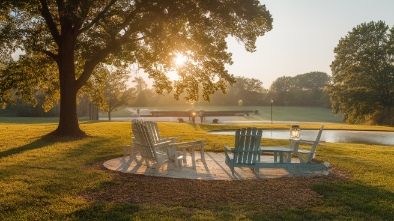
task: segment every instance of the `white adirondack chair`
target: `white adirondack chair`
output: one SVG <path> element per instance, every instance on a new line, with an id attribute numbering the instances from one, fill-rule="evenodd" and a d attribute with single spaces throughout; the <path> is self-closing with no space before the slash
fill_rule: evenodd
<path id="1" fill-rule="evenodd" d="M 165 140 L 163 141 L 155 139 L 152 131 L 145 125 L 143 121 L 137 120 L 133 120 L 132 125 L 132 129 L 134 136 L 133 142 L 133 146 L 140 152 L 143 159 L 146 163 L 148 167 L 153 167 L 153 165 L 157 164 L 158 168 L 165 162 L 169 161 L 169 159 L 173 158 L 175 162 L 175 166 L 178 166 L 178 162 L 182 163 L 183 156 L 178 156 L 178 152 L 172 152 L 170 157 L 167 150 L 172 148 L 172 140 Z"/>
<path id="2" fill-rule="evenodd" d="M 156 122 L 152 121 L 145 121 L 137 119 L 133 119 L 131 123 L 139 123 L 144 125 L 148 130 L 151 135 L 151 138 L 154 143 L 170 142 L 170 144 L 167 148 L 167 153 L 169 160 L 174 161 L 177 166 L 181 154 L 183 157 L 183 163 L 187 165 L 187 149 L 191 149 L 191 153 L 193 166 L 195 166 L 196 159 L 195 158 L 195 152 L 194 154 L 196 148 L 200 148 L 201 159 L 203 163 L 205 163 L 204 150 L 204 144 L 205 144 L 203 140 L 192 141 L 182 142 L 177 142 L 178 137 L 161 137 L 158 127 Z M 130 155 L 138 164 L 139 162 L 136 156 L 138 152 L 141 152 L 139 145 L 133 145 L 130 151 Z M 134 142 L 135 138 L 134 136 L 133 140 Z"/>
<path id="3" fill-rule="evenodd" d="M 291 140 L 291 144 L 293 149 L 293 153 L 295 153 L 300 161 L 300 163 L 311 163 L 312 159 L 314 159 L 316 154 L 316 150 L 319 144 L 320 140 L 324 127 L 325 126 L 322 126 L 319 131 L 315 141 L 301 140 Z M 311 145 L 311 148 L 309 149 L 302 149 L 298 146 L 301 144 L 307 144 Z"/>
<path id="4" fill-rule="evenodd" d="M 152 139 L 153 137 L 154 142 L 161 142 L 165 141 L 170 140 L 174 143 L 176 142 L 179 137 L 161 137 L 160 134 L 157 123 L 153 121 L 144 121 L 140 120 L 140 122 L 144 124 L 152 134 Z"/>

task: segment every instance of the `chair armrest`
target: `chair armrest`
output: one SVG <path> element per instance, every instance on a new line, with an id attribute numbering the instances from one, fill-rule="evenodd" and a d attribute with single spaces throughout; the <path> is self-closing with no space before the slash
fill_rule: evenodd
<path id="1" fill-rule="evenodd" d="M 178 137 L 168 137 L 168 139 L 175 139 L 176 140 L 181 138 L 181 136 L 176 136 Z"/>
<path id="2" fill-rule="evenodd" d="M 167 141 L 160 142 L 153 144 L 154 147 L 159 146 L 171 144 L 171 140 L 167 140 Z"/>
<path id="3" fill-rule="evenodd" d="M 176 146 L 176 147 L 178 150 L 181 149 L 193 147 L 199 147 L 203 148 L 205 144 L 206 143 L 202 140 L 198 140 L 198 141 L 181 142 L 177 143 L 171 143 L 171 145 Z"/>
<path id="4" fill-rule="evenodd" d="M 314 141 L 304 140 L 293 140 L 293 142 L 304 144 L 314 144 Z"/>
<path id="5" fill-rule="evenodd" d="M 233 148 L 227 147 L 229 146 L 224 146 L 224 147 L 226 151 L 230 151 L 233 152 Z"/>
<path id="6" fill-rule="evenodd" d="M 160 141 L 164 141 L 171 140 L 172 142 L 176 142 L 180 137 L 180 136 L 176 137 L 165 137 L 160 139 Z"/>
<path id="7" fill-rule="evenodd" d="M 314 144 L 315 142 L 316 141 L 302 140 L 298 140 L 297 142 L 304 144 Z M 317 144 L 322 145 L 324 146 L 325 145 L 325 141 L 319 141 L 320 142 Z"/>

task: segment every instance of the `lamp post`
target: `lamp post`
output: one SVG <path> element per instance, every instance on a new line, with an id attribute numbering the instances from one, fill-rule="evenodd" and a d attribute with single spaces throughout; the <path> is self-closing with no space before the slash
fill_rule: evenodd
<path id="1" fill-rule="evenodd" d="M 271 124 L 273 124 L 272 115 L 272 111 L 273 99 L 270 99 L 271 107 Z"/>

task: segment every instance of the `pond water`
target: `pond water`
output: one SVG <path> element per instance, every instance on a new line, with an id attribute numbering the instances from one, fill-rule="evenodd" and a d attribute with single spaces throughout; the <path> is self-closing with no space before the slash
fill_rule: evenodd
<path id="1" fill-rule="evenodd" d="M 387 145 L 394 146 L 394 132 L 372 131 L 355 131 L 333 130 L 323 130 L 321 141 L 336 143 L 349 143 L 372 144 Z M 280 139 L 289 139 L 290 135 L 289 130 L 263 130 L 263 138 Z M 300 139 L 311 140 L 315 140 L 318 132 L 318 130 L 300 130 Z M 234 135 L 236 131 L 216 131 L 211 133 L 217 134 L 228 135 Z"/>

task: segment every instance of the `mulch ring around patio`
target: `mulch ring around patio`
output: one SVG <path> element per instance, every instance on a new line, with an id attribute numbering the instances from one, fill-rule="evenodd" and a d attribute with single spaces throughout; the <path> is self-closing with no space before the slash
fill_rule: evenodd
<path id="1" fill-rule="evenodd" d="M 256 204 L 261 205 L 261 209 L 274 211 L 286 208 L 297 208 L 311 206 L 323 197 L 316 193 L 312 188 L 313 185 L 322 183 L 343 181 L 346 180 L 348 175 L 335 172 L 326 176 L 308 177 L 286 177 L 274 179 L 257 179 L 235 180 L 230 181 L 224 180 L 201 180 L 158 177 L 112 171 L 108 170 L 103 165 L 103 161 L 89 167 L 91 169 L 104 171 L 111 174 L 113 178 L 110 184 L 97 190 L 91 190 L 81 193 L 80 197 L 90 202 L 120 203 L 173 206 L 190 203 L 194 205 L 203 207 L 209 204 L 211 205 L 216 203 L 235 204 L 241 205 L 246 204 Z"/>

